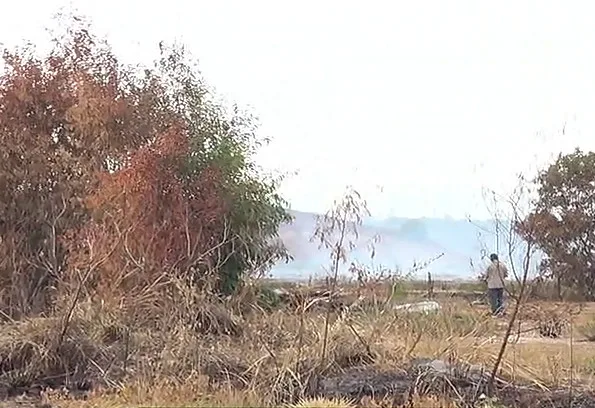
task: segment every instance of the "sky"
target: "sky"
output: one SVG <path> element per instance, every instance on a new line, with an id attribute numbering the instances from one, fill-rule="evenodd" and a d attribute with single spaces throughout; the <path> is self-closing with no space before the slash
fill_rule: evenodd
<path id="1" fill-rule="evenodd" d="M 204 77 L 222 97 L 248 108 L 261 119 L 260 133 L 273 141 L 259 152 L 257 160 L 266 170 L 288 174 L 280 189 L 295 210 L 324 212 L 349 184 L 361 192 L 374 216 L 487 218 L 490 211 L 483 194 L 487 187 L 505 196 L 516 186 L 519 172 L 529 177 L 559 154 L 576 148 L 595 149 L 595 25 L 591 23 L 595 5 L 588 1 L 471 1 L 457 0 L 340 2 L 336 0 L 290 2 L 255 0 L 138 1 L 134 0 L 22 0 L 3 3 L 3 22 L 0 26 L 0 41 L 10 47 L 25 39 L 35 42 L 48 38 L 44 30 L 60 7 L 71 7 L 92 20 L 96 33 L 106 36 L 117 54 L 127 61 L 148 63 L 158 55 L 159 40 L 183 42 L 198 60 Z"/>

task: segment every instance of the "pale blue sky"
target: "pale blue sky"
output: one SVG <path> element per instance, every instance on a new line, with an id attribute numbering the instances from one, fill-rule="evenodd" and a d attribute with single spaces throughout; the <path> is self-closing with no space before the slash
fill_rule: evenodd
<path id="1" fill-rule="evenodd" d="M 281 190 L 297 210 L 324 211 L 348 182 L 365 194 L 374 215 L 421 216 L 486 217 L 481 188 L 490 186 L 504 193 L 514 185 L 516 173 L 533 171 L 553 155 L 577 146 L 591 150 L 595 143 L 595 26 L 592 22 L 595 5 L 588 1 L 396 1 L 341 2 L 328 0 L 294 2 L 254 0 L 170 1 L 102 0 L 41 0 L 4 3 L 0 41 L 11 46 L 24 37 L 37 42 L 57 8 L 70 4 L 92 19 L 99 34 L 107 35 L 117 54 L 130 61 L 149 61 L 157 55 L 159 40 L 182 40 L 200 60 L 200 66 L 209 83 L 230 100 L 247 105 L 261 118 L 261 131 L 274 140 L 257 158 L 265 168 L 298 173 L 286 180 Z M 566 135 L 559 133 L 566 122 Z"/>

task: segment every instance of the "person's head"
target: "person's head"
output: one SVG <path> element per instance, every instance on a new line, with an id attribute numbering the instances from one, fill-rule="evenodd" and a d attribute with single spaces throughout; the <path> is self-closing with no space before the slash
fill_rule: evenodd
<path id="1" fill-rule="evenodd" d="M 498 261 L 498 255 L 494 253 L 490 255 L 490 260 L 493 262 Z"/>

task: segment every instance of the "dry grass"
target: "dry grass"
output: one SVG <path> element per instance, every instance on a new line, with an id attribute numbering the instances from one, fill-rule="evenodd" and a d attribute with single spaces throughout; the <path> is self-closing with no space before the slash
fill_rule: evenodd
<path id="1" fill-rule="evenodd" d="M 590 320 L 589 320 L 578 326 L 579 333 L 583 336 L 584 336 L 586 340 L 590 342 L 594 342 L 595 340 L 595 318 L 594 318 Z"/>
<path id="2" fill-rule="evenodd" d="M 371 306 L 365 302 L 334 314 L 329 328 L 328 363 L 320 366 L 324 315 L 319 308 L 304 312 L 304 307 L 283 306 L 267 310 L 256 306 L 242 313 L 231 303 L 204 303 L 190 319 L 171 319 L 151 326 L 135 324 L 124 309 L 83 303 L 78 305 L 62 345 L 55 344 L 64 322 L 59 318 L 39 318 L 4 324 L 0 333 L 0 366 L 3 372 L 0 382 L 5 392 L 17 395 L 30 388 L 44 389 L 42 398 L 65 407 L 106 407 L 146 405 L 173 406 L 266 406 L 309 403 L 327 407 L 361 404 L 347 399 L 315 399 L 318 380 L 336 376 L 353 367 L 365 367 L 384 372 L 403 370 L 413 358 L 420 357 L 491 366 L 497 355 L 505 321 L 489 317 L 483 307 L 472 307 L 464 300 L 449 299 L 440 312 L 424 315 L 392 311 L 390 307 Z M 571 353 L 568 338 L 547 339 L 524 332 L 518 342 L 513 339 L 505 355 L 500 375 L 517 384 L 531 384 L 544 388 L 568 386 L 572 371 L 575 384 L 595 385 L 595 351 L 587 342 L 574 344 Z M 454 401 L 437 396 L 413 395 L 409 406 L 456 406 Z M 538 326 L 538 314 L 534 311 L 523 316 L 525 326 Z M 395 406 L 395 400 L 383 396 L 370 402 L 375 406 Z M 586 321 L 593 318 L 587 309 L 580 318 Z M 70 391 L 60 390 L 65 383 Z M 87 400 L 79 400 L 84 393 Z"/>

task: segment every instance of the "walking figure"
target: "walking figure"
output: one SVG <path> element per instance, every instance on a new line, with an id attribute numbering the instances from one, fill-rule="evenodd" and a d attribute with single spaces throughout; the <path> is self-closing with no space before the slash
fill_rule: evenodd
<path id="1" fill-rule="evenodd" d="M 493 316 L 500 316 L 504 310 L 504 303 L 503 298 L 504 294 L 505 280 L 508 276 L 508 271 L 506 265 L 499 261 L 497 254 L 491 254 L 490 257 L 491 263 L 487 268 L 484 277 L 484 279 L 487 284 L 488 290 L 488 294 L 491 310 Z"/>

